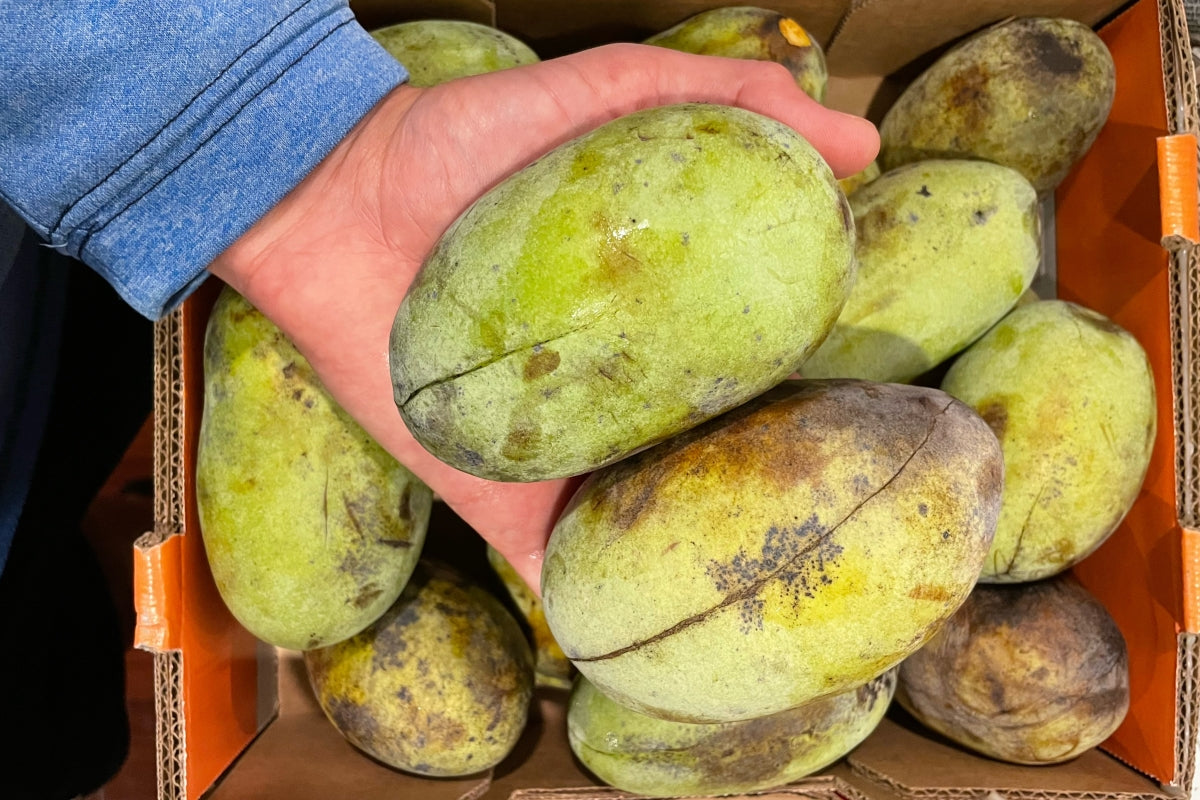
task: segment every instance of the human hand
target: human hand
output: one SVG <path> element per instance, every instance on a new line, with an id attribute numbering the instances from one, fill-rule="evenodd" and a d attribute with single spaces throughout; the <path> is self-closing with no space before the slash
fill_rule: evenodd
<path id="1" fill-rule="evenodd" d="M 408 432 L 394 404 L 388 362 L 388 341 L 393 318 L 413 277 L 445 229 L 486 190 L 551 149 L 614 118 L 643 108 L 689 101 L 735 105 L 776 118 L 804 135 L 841 178 L 865 167 L 876 154 L 879 137 L 869 122 L 825 109 L 802 92 L 784 67 L 770 63 L 697 56 L 641 45 L 609 45 L 538 64 L 457 80 L 427 90 L 401 85 L 382 100 L 294 190 L 209 267 L 280 327 L 312 364 L 328 391 L 374 438 L 441 496 L 461 517 L 504 555 L 535 591 L 539 590 L 542 552 L 558 515 L 581 478 L 521 484 L 491 482 L 451 469 L 423 449 Z"/>

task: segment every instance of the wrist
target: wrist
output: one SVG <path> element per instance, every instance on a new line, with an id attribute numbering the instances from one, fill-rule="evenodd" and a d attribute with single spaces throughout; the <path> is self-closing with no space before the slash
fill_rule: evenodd
<path id="1" fill-rule="evenodd" d="M 210 263 L 208 270 L 258 305 L 288 298 L 331 265 L 336 251 L 355 246 L 352 240 L 382 234 L 380 201 L 389 149 L 402 118 L 422 91 L 403 83 L 387 93 L 295 187 Z"/>

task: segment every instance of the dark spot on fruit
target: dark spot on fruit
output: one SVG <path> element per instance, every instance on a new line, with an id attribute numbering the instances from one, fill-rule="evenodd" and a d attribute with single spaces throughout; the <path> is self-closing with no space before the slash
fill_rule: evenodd
<path id="1" fill-rule="evenodd" d="M 534 457 L 540 440 L 540 430 L 526 425 L 512 429 L 506 438 L 502 453 L 506 459 L 517 462 L 527 461 Z"/>
<path id="2" fill-rule="evenodd" d="M 933 196 L 926 185 L 922 185 L 920 189 L 917 193 L 919 195 L 927 198 Z"/>
<path id="3" fill-rule="evenodd" d="M 918 504 L 918 513 L 923 517 L 927 516 L 928 512 L 928 507 L 926 503 L 923 502 Z"/>
<path id="4" fill-rule="evenodd" d="M 369 606 L 382 595 L 383 590 L 373 584 L 366 584 L 355 597 L 352 602 L 355 608 L 362 610 Z"/>
<path id="5" fill-rule="evenodd" d="M 926 600 L 944 603 L 947 603 L 954 599 L 954 595 L 944 587 L 930 584 L 919 584 L 909 591 L 908 596 L 913 599 L 920 600 Z"/>
<path id="6" fill-rule="evenodd" d="M 1046 30 L 1042 29 L 1036 29 L 1031 32 L 1029 40 L 1030 51 L 1036 59 L 1036 63 L 1044 70 L 1054 75 L 1068 75 L 1077 73 L 1083 68 L 1083 60 L 1080 55 L 1067 49 L 1063 40 Z"/>
<path id="7" fill-rule="evenodd" d="M 990 74 L 982 64 L 974 63 L 951 76 L 946 85 L 949 107 L 960 115 L 964 131 L 969 132 L 979 131 L 986 127 L 992 104 L 989 88 Z"/>
<path id="8" fill-rule="evenodd" d="M 979 415 L 988 425 L 998 439 L 1002 441 L 1006 430 L 1008 418 L 1007 406 L 1001 401 L 997 400 L 985 400 L 978 408 Z"/>
<path id="9" fill-rule="evenodd" d="M 292 399 L 296 401 L 301 401 L 304 395 L 303 390 L 301 389 L 295 389 L 292 394 Z"/>
<path id="10" fill-rule="evenodd" d="M 483 465 L 483 457 L 477 452 L 458 444 L 456 449 L 460 461 L 472 467 L 479 467 Z"/>
<path id="11" fill-rule="evenodd" d="M 773 526 L 766 531 L 758 554 L 752 555 L 742 550 L 727 561 L 711 561 L 705 572 L 721 594 L 741 596 L 737 603 L 742 629 L 745 633 L 762 629 L 764 602 L 759 592 L 753 590 L 767 580 L 778 582 L 785 597 L 790 597 L 794 608 L 798 608 L 805 600 L 814 598 L 820 587 L 833 583 L 828 570 L 842 552 L 842 547 L 828 535 L 828 531 L 815 514 L 797 526 Z"/>
<path id="12" fill-rule="evenodd" d="M 859 221 L 860 235 L 865 239 L 875 238 L 897 225 L 897 220 L 891 208 L 879 205 L 871 208 Z"/>
<path id="13" fill-rule="evenodd" d="M 980 225 L 985 224 L 988 220 L 998 209 L 994 206 L 983 209 L 977 209 L 972 214 L 971 225 Z"/>
<path id="14" fill-rule="evenodd" d="M 711 781 L 724 785 L 756 785 L 768 783 L 793 760 L 793 737 L 800 733 L 799 726 L 791 714 L 775 714 L 733 725 L 717 727 L 715 731 L 692 748 L 696 768 Z"/>
<path id="15" fill-rule="evenodd" d="M 526 362 L 524 367 L 523 376 L 526 381 L 531 381 L 543 376 L 552 372 L 560 365 L 561 357 L 557 352 L 543 349 L 532 354 Z"/>
<path id="16" fill-rule="evenodd" d="M 285 379 L 290 379 L 294 377 L 296 370 L 296 365 L 294 361 L 284 366 L 281 371 Z"/>
<path id="17" fill-rule="evenodd" d="M 945 542 L 951 538 L 951 534 L 949 530 L 942 530 L 941 535 L 942 538 Z"/>

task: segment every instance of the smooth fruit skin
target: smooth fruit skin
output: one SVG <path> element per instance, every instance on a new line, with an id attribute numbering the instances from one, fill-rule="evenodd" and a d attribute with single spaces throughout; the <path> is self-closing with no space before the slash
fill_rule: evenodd
<path id="1" fill-rule="evenodd" d="M 979 580 L 986 582 L 1022 582 L 1060 573 L 1090 554 L 1112 534 L 1137 498 L 1147 471 L 1155 437 L 1157 414 L 1153 376 L 1147 356 L 1135 337 L 1104 316 L 1068 301 L 1046 300 L 1028 303 L 1015 309 L 957 360 L 942 381 L 941 388 L 971 406 L 989 423 L 1002 445 L 1005 462 L 1005 490 L 997 531 Z"/>
<path id="2" fill-rule="evenodd" d="M 507 33 L 482 24 L 458 20 L 419 20 L 392 25 L 371 31 L 371 35 L 394 57 L 404 65 L 409 74 L 409 84 L 418 87 L 429 87 L 455 79 L 536 63 L 541 60 L 528 45 Z"/>
<path id="3" fill-rule="evenodd" d="M 397 407 L 413 436 L 437 458 L 469 474 L 500 481 L 534 481 L 586 473 L 719 415 L 786 379 L 826 335 L 844 302 L 853 278 L 853 225 L 844 196 L 827 164 L 795 131 L 761 115 L 725 106 L 685 104 L 651 109 L 619 118 L 551 152 L 490 190 L 449 228 L 423 266 L 399 308 L 391 334 L 391 367 Z"/>
<path id="4" fill-rule="evenodd" d="M 647 39 L 643 43 L 697 54 L 750 60 L 771 61 L 781 64 L 791 72 L 798 86 L 808 95 L 819 102 L 824 100 L 828 78 L 827 66 L 822 48 L 797 21 L 776 11 L 750 6 L 731 6 L 703 11 Z"/>
<path id="5" fill-rule="evenodd" d="M 666 721 L 628 709 L 606 697 L 584 678 L 578 679 L 570 697 L 567 713 L 568 740 L 572 750 L 588 769 L 610 786 L 634 793 L 659 796 L 739 794 L 784 785 L 823 769 L 851 751 L 876 728 L 891 703 L 897 680 L 896 668 L 862 685 L 778 714 L 745 721 L 720 724 L 700 724 Z"/>
<path id="6" fill-rule="evenodd" d="M 329 396 L 306 360 L 278 328 L 229 287 L 224 288 L 210 314 L 204 346 L 205 401 L 196 457 L 196 492 L 204 547 L 217 589 L 233 615 L 255 636 L 275 646 L 299 650 L 331 644 L 358 633 L 384 612 L 400 594 L 420 555 L 432 506 L 432 491 L 385 451 Z"/>
<path id="7" fill-rule="evenodd" d="M 933 639 L 901 665 L 897 701 L 926 726 L 973 750 L 998 759 L 1019 764 L 1051 764 L 1066 761 L 1103 742 L 1123 721 L 1130 702 L 1127 648 L 1123 636 L 1106 609 L 1068 574 L 1041 581 L 1011 586 L 980 585 Z"/>
<path id="8" fill-rule="evenodd" d="M 881 165 L 885 172 L 903 164 L 930 159 L 976 158 L 1005 165 L 1020 171 L 1040 194 L 1053 190 L 1094 141 L 1107 118 L 1115 95 L 1115 69 L 1111 54 L 1101 39 L 1087 26 L 1066 18 L 1014 18 L 986 29 L 953 48 L 908 86 L 881 122 Z"/>
<path id="9" fill-rule="evenodd" d="M 1033 281 L 1040 261 L 1040 227 L 1036 192 L 1018 172 L 984 161 L 923 161 L 893 170 L 857 190 L 850 198 L 857 234 L 858 277 L 840 317 L 825 341 L 800 369 L 805 378 L 855 378 L 885 382 L 909 382 L 967 347 L 1007 313 Z"/>
<path id="10" fill-rule="evenodd" d="M 990 543 L 1003 487 L 999 444 L 976 413 L 937 389 L 847 381 L 794 381 L 680 437 L 589 476 L 566 508 L 548 542 L 542 574 L 543 605 L 551 632 L 582 674 L 613 700 L 652 716 L 688 722 L 726 722 L 770 715 L 861 684 L 884 672 L 920 646 L 969 594 Z"/>
<path id="11" fill-rule="evenodd" d="M 377 622 L 360 634 L 336 645 L 306 652 L 304 658 L 312 689 L 326 716 L 352 744 L 388 765 L 419 775 L 445 777 L 474 774 L 499 764 L 511 751 L 525 728 L 533 689 L 533 658 L 519 625 L 497 600 L 447 566 L 422 561 L 401 597 Z"/>

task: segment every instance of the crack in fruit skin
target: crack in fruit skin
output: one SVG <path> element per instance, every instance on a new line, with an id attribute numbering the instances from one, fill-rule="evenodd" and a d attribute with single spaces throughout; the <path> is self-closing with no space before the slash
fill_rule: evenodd
<path id="1" fill-rule="evenodd" d="M 701 623 L 723 608 L 745 601 L 755 596 L 769 583 L 777 579 L 787 580 L 787 571 L 819 548 L 831 542 L 835 534 L 844 523 L 855 516 L 865 505 L 888 489 L 926 445 L 936 426 L 938 418 L 951 406 L 952 400 L 931 420 L 928 432 L 891 477 L 857 505 L 842 519 L 826 530 L 820 532 L 808 543 L 775 570 L 766 572 L 747 585 L 728 594 L 723 601 L 712 607 L 681 621 L 670 628 L 655 635 L 610 652 L 595 656 L 571 656 L 572 660 L 578 662 L 591 662 L 615 658 L 671 636 L 688 627 Z M 807 524 L 812 526 L 815 516 Z M 768 530 L 768 539 L 772 533 Z"/>
<path id="2" fill-rule="evenodd" d="M 547 545 L 542 578 L 544 608 L 552 633 L 583 675 L 608 696 L 643 713 L 686 722 L 725 722 L 770 714 L 869 680 L 921 645 L 935 626 L 962 602 L 978 574 L 998 514 L 1002 475 L 999 444 L 986 423 L 962 403 L 935 389 L 842 380 L 791 382 L 703 426 L 588 477 L 566 508 Z"/>

